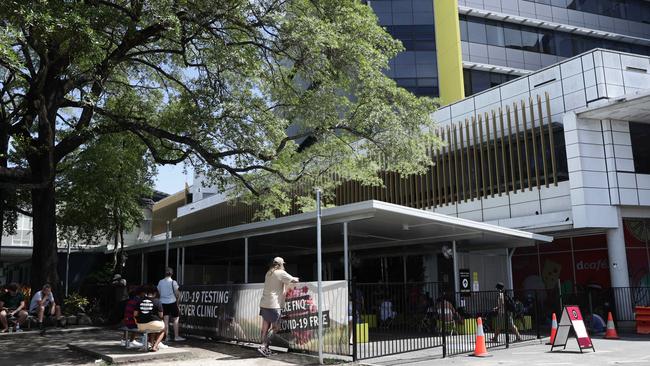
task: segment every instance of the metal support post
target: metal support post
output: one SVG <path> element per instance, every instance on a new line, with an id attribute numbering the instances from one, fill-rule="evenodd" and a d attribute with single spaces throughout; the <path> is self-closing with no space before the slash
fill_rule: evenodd
<path id="1" fill-rule="evenodd" d="M 348 236 L 348 222 L 344 222 L 343 225 L 343 237 L 344 241 L 343 245 L 344 249 L 344 278 L 347 282 L 348 281 L 350 280 L 349 271 L 349 257 Z"/>
<path id="2" fill-rule="evenodd" d="M 178 247 L 176 251 L 176 267 L 175 271 L 177 280 L 180 280 L 180 253 L 181 249 Z"/>
<path id="3" fill-rule="evenodd" d="M 165 268 L 169 267 L 169 244 L 170 234 L 169 229 L 170 223 L 168 219 L 166 222 L 166 230 L 165 249 Z"/>
<path id="4" fill-rule="evenodd" d="M 316 187 L 316 216 L 317 238 L 317 265 L 318 277 L 317 275 L 318 283 L 318 348 L 319 364 L 323 365 L 323 335 L 322 314 L 323 304 L 322 281 L 322 259 L 321 236 L 321 190 Z"/>
<path id="5" fill-rule="evenodd" d="M 67 297 L 69 293 L 69 269 L 70 255 L 71 249 L 70 245 L 70 241 L 68 239 L 67 245 L 66 264 L 66 269 L 65 292 L 65 296 Z"/>
<path id="6" fill-rule="evenodd" d="M 248 237 L 245 237 L 244 248 L 244 283 L 248 283 L 249 265 L 248 259 L 249 247 L 249 241 Z"/>
<path id="7" fill-rule="evenodd" d="M 185 250 L 187 248 L 183 247 L 182 250 L 181 270 L 181 276 L 182 284 L 184 284 L 185 266 L 186 261 Z"/>
<path id="8" fill-rule="evenodd" d="M 452 257 L 453 263 L 454 281 L 454 285 L 456 295 L 460 290 L 459 289 L 459 278 L 457 254 L 457 251 L 456 240 L 452 241 Z"/>

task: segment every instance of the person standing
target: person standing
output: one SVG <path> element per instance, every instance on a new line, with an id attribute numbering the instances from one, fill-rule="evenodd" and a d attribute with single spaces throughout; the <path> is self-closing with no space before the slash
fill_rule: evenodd
<path id="1" fill-rule="evenodd" d="M 266 357 L 270 356 L 269 341 L 270 333 L 277 330 L 277 325 L 281 315 L 281 309 L 284 304 L 285 296 L 285 286 L 290 284 L 299 282 L 299 278 L 292 276 L 286 272 L 284 267 L 285 263 L 283 258 L 279 257 L 275 257 L 266 274 L 265 279 L 263 293 L 260 302 L 260 316 L 262 316 L 263 321 L 261 333 L 262 344 L 258 349 L 259 353 Z"/>
<path id="2" fill-rule="evenodd" d="M 165 331 L 168 341 L 169 339 L 169 325 L 170 317 L 173 324 L 174 336 L 174 341 L 183 341 L 187 340 L 179 335 L 179 310 L 177 302 L 179 295 L 179 286 L 177 282 L 172 279 L 173 273 L 173 268 L 167 267 L 165 271 L 165 277 L 159 281 L 157 288 L 160 295 L 160 301 L 163 308 Z"/>
<path id="3" fill-rule="evenodd" d="M 512 299 L 508 295 L 503 292 L 505 287 L 502 282 L 498 282 L 495 287 L 498 292 L 497 305 L 493 310 L 497 313 L 497 319 L 495 323 L 494 335 L 491 340 L 493 342 L 497 342 L 501 331 L 505 328 L 504 319 L 507 323 L 507 326 L 512 330 L 516 337 L 516 341 L 521 341 L 521 336 L 515 324 L 514 325 L 513 313 L 512 315 L 514 305 L 508 305 L 514 303 Z"/>
<path id="4" fill-rule="evenodd" d="M 113 289 L 114 301 L 113 311 L 111 312 L 109 320 L 110 324 L 114 324 L 119 322 L 124 316 L 124 311 L 126 303 L 129 298 L 127 284 L 126 280 L 118 273 L 116 273 L 111 281 L 111 285 Z"/>

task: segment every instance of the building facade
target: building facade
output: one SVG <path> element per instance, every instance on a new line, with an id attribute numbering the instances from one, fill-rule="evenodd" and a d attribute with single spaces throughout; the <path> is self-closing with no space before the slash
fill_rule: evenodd
<path id="1" fill-rule="evenodd" d="M 386 72 L 399 85 L 421 96 L 441 97 L 443 105 L 432 117 L 440 124 L 436 133 L 447 145 L 428 151 L 433 163 L 426 176 L 401 176 L 392 172 L 380 172 L 384 187 L 364 187 L 354 182 L 345 182 L 337 189 L 333 205 L 342 206 L 370 199 L 552 236 L 556 241 L 527 248 L 474 248 L 456 253 L 457 266 L 475 271 L 483 290 L 499 280 L 516 289 L 553 289 L 578 290 L 588 287 L 650 286 L 650 180 L 648 140 L 650 116 L 641 111 L 650 89 L 650 2 L 635 0 L 478 0 L 440 1 L 424 0 L 367 0 L 388 33 L 401 40 L 405 49 L 392 60 Z M 441 248 L 420 245 L 383 250 L 353 250 L 350 259 L 360 282 L 427 281 L 454 284 L 451 262 L 444 257 Z M 193 197 L 168 217 L 173 237 L 184 237 L 254 222 L 255 207 L 234 205 L 217 192 L 202 193 L 202 183 L 191 188 Z M 188 247 L 188 279 L 200 283 L 243 280 L 242 259 L 245 255 L 240 242 L 232 242 L 221 246 Z M 326 278 L 342 278 L 343 268 L 340 253 L 325 254 Z M 301 277 L 314 278 L 313 253 L 289 261 Z M 250 264 L 263 271 L 265 260 Z M 636 114 L 625 114 L 615 109 L 637 110 Z M 299 214 L 299 207 L 295 204 L 288 215 Z M 171 254 L 172 262 L 179 261 L 179 252 Z M 147 249 L 151 256 L 161 256 L 152 249 Z"/>
<path id="2" fill-rule="evenodd" d="M 456 3 L 451 1 L 415 0 L 369 0 L 368 4 L 373 8 L 381 25 L 394 37 L 401 40 L 405 49 L 391 63 L 386 73 L 400 85 L 418 95 L 442 97 L 444 105 L 459 99 L 455 93 L 453 97 L 445 97 L 441 91 L 455 90 L 460 80 L 465 95 L 471 95 L 533 71 L 546 67 L 594 48 L 603 48 L 650 56 L 650 2 L 639 0 L 461 0 Z M 458 18 L 458 23 L 449 23 L 449 16 L 435 17 L 435 11 Z M 449 67 L 460 55 L 463 69 Z M 438 53 L 437 43 L 444 45 Z M 463 74 L 448 77 L 448 75 L 459 72 Z M 443 75 L 448 78 L 442 81 L 439 75 Z M 437 33 L 437 28 L 445 30 Z M 454 31 L 457 27 L 459 36 Z"/>

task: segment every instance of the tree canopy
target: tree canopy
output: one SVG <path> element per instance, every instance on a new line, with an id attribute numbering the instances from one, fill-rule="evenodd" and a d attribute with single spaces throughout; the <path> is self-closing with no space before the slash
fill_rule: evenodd
<path id="1" fill-rule="evenodd" d="M 371 9 L 357 0 L 7 0 L 0 2 L 0 152 L 7 161 L 0 161 L 0 188 L 29 191 L 34 209 L 34 245 L 33 264 L 41 267 L 43 272 L 33 271 L 33 285 L 46 281 L 56 282 L 56 238 L 54 181 L 65 158 L 106 135 L 127 133 L 138 139 L 158 164 L 189 163 L 223 189 L 250 193 L 266 207 L 285 209 L 288 187 L 302 180 L 332 186 L 331 173 L 339 179 L 356 179 L 368 184 L 378 184 L 376 172 L 380 167 L 406 173 L 422 172 L 428 163 L 426 148 L 436 141 L 427 133 L 435 103 L 431 99 L 415 97 L 382 73 L 402 47 L 379 26 Z"/>
<path id="2" fill-rule="evenodd" d="M 57 205 L 57 222 L 59 237 L 83 245 L 91 245 L 114 239 L 116 250 L 118 241 L 122 245 L 123 233 L 133 230 L 141 223 L 146 199 L 152 196 L 155 168 L 145 148 L 135 136 L 128 134 L 112 134 L 102 136 L 66 157 L 59 167 L 61 172 L 57 177 L 56 185 Z"/>

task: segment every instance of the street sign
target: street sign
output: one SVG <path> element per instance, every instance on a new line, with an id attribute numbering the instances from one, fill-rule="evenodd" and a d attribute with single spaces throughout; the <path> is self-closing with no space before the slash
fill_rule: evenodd
<path id="1" fill-rule="evenodd" d="M 471 294 L 470 271 L 469 269 L 459 269 L 459 276 L 460 290 L 461 296 L 469 297 Z"/>
<path id="2" fill-rule="evenodd" d="M 562 346 L 565 350 L 571 330 L 573 329 L 579 348 L 582 354 L 583 349 L 591 349 L 595 351 L 593 344 L 587 332 L 579 307 L 574 305 L 564 307 L 558 327 L 557 333 L 552 345 L 551 351 L 556 347 Z"/>

